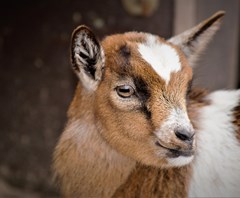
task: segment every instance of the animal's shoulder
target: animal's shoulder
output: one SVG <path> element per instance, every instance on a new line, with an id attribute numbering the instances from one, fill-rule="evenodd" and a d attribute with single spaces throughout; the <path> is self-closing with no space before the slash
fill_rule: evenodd
<path id="1" fill-rule="evenodd" d="M 229 117 L 229 121 L 233 123 L 236 127 L 236 135 L 239 141 L 240 141 L 240 90 L 218 90 L 220 91 L 216 91 L 210 94 L 208 97 L 211 101 L 211 106 L 214 106 L 217 111 L 218 112 L 222 114 L 227 114 L 225 115 Z"/>
<path id="2" fill-rule="evenodd" d="M 188 110 L 189 116 L 195 126 L 197 127 L 198 125 L 199 116 L 201 116 L 201 109 L 204 108 L 208 110 L 210 109 L 214 109 L 214 112 L 217 113 L 225 114 L 230 117 L 230 121 L 236 126 L 236 134 L 239 141 L 240 141 L 240 90 L 220 90 L 209 93 L 208 90 L 195 88 L 190 92 L 189 97 Z M 214 116 L 210 114 L 207 118 L 211 120 L 210 116 Z"/>

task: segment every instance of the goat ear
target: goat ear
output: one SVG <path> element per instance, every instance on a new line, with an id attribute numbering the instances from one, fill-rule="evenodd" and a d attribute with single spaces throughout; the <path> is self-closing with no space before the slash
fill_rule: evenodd
<path id="1" fill-rule="evenodd" d="M 80 79 L 80 80 L 86 89 L 91 90 L 95 90 L 97 87 L 102 78 L 102 76 L 104 65 L 104 53 L 102 48 L 99 42 L 96 38 L 94 34 L 92 32 L 88 27 L 82 25 L 77 28 L 73 31 L 72 37 L 71 52 L 71 59 L 74 71 Z"/>
<path id="2" fill-rule="evenodd" d="M 200 53 L 204 50 L 206 46 L 209 42 L 220 26 L 222 17 L 225 15 L 225 11 L 218 11 L 218 12 L 214 14 L 214 15 L 202 22 L 196 26 L 180 34 L 169 39 L 168 41 L 179 47 L 183 52 L 187 58 L 190 64 L 191 65 L 195 65 L 194 64 L 198 57 Z"/>

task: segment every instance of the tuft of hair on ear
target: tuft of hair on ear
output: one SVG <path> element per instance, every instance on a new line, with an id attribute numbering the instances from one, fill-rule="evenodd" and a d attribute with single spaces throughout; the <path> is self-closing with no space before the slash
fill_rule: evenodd
<path id="1" fill-rule="evenodd" d="M 168 41 L 177 46 L 180 48 L 187 58 L 191 66 L 192 64 L 192 67 L 203 50 L 204 50 L 211 39 L 220 27 L 222 19 L 225 14 L 225 11 L 218 11 L 213 15 L 196 26 L 180 34 L 169 39 Z"/>
<path id="2" fill-rule="evenodd" d="M 97 87 L 102 78 L 104 67 L 104 53 L 100 43 L 91 30 L 87 26 L 83 25 L 81 25 L 74 30 L 72 34 L 71 49 L 71 58 L 73 69 L 79 78 L 84 87 L 88 90 L 95 90 Z"/>

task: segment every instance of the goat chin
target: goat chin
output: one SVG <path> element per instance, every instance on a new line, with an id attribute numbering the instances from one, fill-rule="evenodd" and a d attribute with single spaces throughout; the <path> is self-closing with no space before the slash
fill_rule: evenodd
<path id="1" fill-rule="evenodd" d="M 75 95 L 68 112 L 68 121 L 54 152 L 54 161 L 53 165 L 55 176 L 60 185 L 61 192 L 66 197 L 185 197 L 189 196 L 198 197 L 208 196 L 223 197 L 235 197 L 240 195 L 240 124 L 239 120 L 240 110 L 239 103 L 240 91 L 222 91 L 209 94 L 203 90 L 191 89 L 193 77 L 192 66 L 219 27 L 224 13 L 221 11 L 189 30 L 166 41 L 162 38 L 156 35 L 140 32 L 132 32 L 107 36 L 101 43 L 87 26 L 80 26 L 72 33 L 71 58 L 73 69 L 79 79 L 79 83 Z"/>

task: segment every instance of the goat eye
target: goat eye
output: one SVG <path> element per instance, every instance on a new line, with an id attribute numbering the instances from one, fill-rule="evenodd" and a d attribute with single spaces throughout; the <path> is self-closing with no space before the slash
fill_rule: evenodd
<path id="1" fill-rule="evenodd" d="M 131 97 L 134 93 L 134 91 L 133 87 L 132 87 L 128 85 L 123 85 L 116 87 L 116 90 L 119 96 L 123 98 L 127 98 Z"/>

